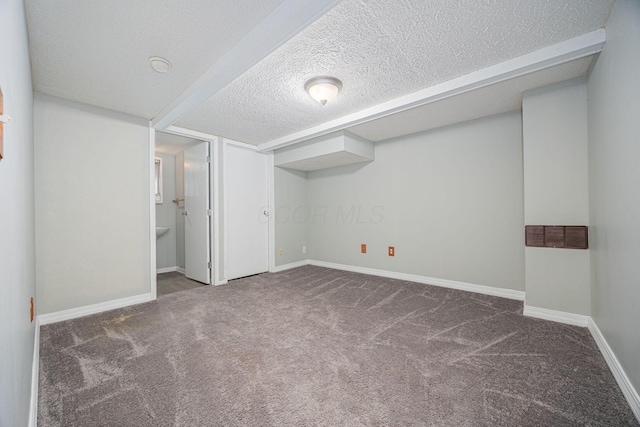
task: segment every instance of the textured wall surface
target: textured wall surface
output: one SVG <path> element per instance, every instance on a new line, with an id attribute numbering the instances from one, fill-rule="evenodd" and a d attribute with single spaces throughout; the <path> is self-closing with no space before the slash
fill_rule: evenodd
<path id="1" fill-rule="evenodd" d="M 33 101 L 24 2 L 16 0 L 0 1 L 0 40 L 7 41 L 0 50 L 0 87 L 3 92 L 4 114 L 11 115 L 11 121 L 3 126 L 4 148 L 4 157 L 0 162 L 0 390 L 0 426 L 27 426 L 31 385 L 31 373 L 34 339 L 34 327 L 29 321 L 29 297 L 35 297 L 34 215 L 33 140 Z"/>
<path id="2" fill-rule="evenodd" d="M 607 26 L 607 43 L 588 81 L 589 113 L 589 145 L 590 219 L 593 226 L 590 233 L 593 296 L 592 303 L 593 317 L 637 391 L 640 391 L 640 335 L 637 328 L 640 323 L 640 247 L 636 238 L 640 235 L 640 200 L 638 196 L 640 146 L 638 142 L 640 103 L 640 44 L 640 2 L 633 0 L 618 0 Z"/>
<path id="3" fill-rule="evenodd" d="M 321 18 L 225 88 L 195 111 L 178 122 L 182 126 L 194 128 L 251 143 L 263 142 L 298 131 L 477 70 L 597 29 L 604 25 L 613 1 L 609 0 L 526 1 L 500 0 L 427 1 L 345 0 Z M 338 97 L 324 108 L 311 99 L 304 90 L 304 83 L 311 77 L 326 74 L 335 76 L 342 80 L 344 88 Z"/>

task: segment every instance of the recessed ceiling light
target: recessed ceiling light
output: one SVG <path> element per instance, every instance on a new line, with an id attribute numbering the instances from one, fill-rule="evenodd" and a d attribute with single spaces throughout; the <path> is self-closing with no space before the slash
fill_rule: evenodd
<path id="1" fill-rule="evenodd" d="M 336 97 L 339 91 L 342 87 L 342 82 L 335 77 L 325 76 L 318 77 L 315 77 L 307 81 L 305 85 L 305 89 L 309 94 L 311 98 L 324 105 Z"/>
<path id="2" fill-rule="evenodd" d="M 149 58 L 149 60 L 150 64 L 154 71 L 158 72 L 159 73 L 164 73 L 168 72 L 171 68 L 171 63 L 166 59 L 159 57 L 153 56 Z"/>

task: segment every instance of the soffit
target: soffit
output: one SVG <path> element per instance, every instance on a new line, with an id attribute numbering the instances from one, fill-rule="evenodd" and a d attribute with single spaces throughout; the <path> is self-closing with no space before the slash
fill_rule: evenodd
<path id="1" fill-rule="evenodd" d="M 471 91 L 466 93 L 388 116 L 349 128 L 350 132 L 372 141 L 380 141 L 493 115 L 521 109 L 523 92 L 586 75 L 592 61 L 593 56 L 577 60 Z"/>
<path id="2" fill-rule="evenodd" d="M 554 0 L 521 1 L 509 0 L 466 0 L 454 2 L 447 0 L 406 0 L 390 2 L 383 0 L 345 0 L 178 122 L 180 126 L 255 144 L 267 142 L 414 92 L 598 29 L 605 25 L 613 0 L 569 0 L 561 2 Z M 304 90 L 304 82 L 314 76 L 327 74 L 340 78 L 345 86 L 333 103 L 323 107 L 311 100 Z"/>

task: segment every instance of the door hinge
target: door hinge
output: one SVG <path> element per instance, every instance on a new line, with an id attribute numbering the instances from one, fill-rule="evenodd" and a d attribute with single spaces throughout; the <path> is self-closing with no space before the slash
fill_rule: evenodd
<path id="1" fill-rule="evenodd" d="M 211 209 L 207 209 L 206 213 L 208 217 L 209 216 L 212 216 L 212 211 Z"/>
<path id="2" fill-rule="evenodd" d="M 211 156 L 207 156 L 206 161 L 208 162 L 206 163 L 211 163 Z"/>
<path id="3" fill-rule="evenodd" d="M 207 266 L 208 264 L 208 269 L 212 269 L 212 264 L 213 263 L 209 262 L 208 262 Z"/>

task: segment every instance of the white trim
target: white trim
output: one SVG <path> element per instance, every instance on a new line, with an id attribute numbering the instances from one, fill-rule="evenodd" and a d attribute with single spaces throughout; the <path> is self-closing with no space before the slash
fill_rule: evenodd
<path id="1" fill-rule="evenodd" d="M 287 264 L 272 267 L 270 271 L 270 272 L 275 273 L 281 272 L 287 270 L 304 266 L 309 265 L 310 261 L 310 260 L 306 259 L 306 260 L 299 261 Z"/>
<path id="2" fill-rule="evenodd" d="M 276 210 L 275 205 L 275 176 L 274 153 L 270 152 L 267 157 L 268 176 L 269 206 L 268 208 L 269 212 L 269 224 L 268 239 L 269 243 L 268 250 L 268 266 L 270 272 L 275 272 L 275 253 L 276 249 L 275 232 L 275 214 Z"/>
<path id="3" fill-rule="evenodd" d="M 199 140 L 204 141 L 212 141 L 217 139 L 217 136 L 210 134 L 186 128 L 175 126 L 171 126 L 161 131 L 166 133 L 170 133 L 175 135 L 182 136 Z"/>
<path id="4" fill-rule="evenodd" d="M 31 391 L 29 415 L 29 420 L 28 427 L 37 427 L 38 394 L 39 376 L 39 354 L 40 332 L 40 316 L 36 316 L 35 323 L 34 343 L 32 364 L 31 387 Z"/>
<path id="5" fill-rule="evenodd" d="M 306 140 L 344 129 L 413 108 L 431 103 L 494 84 L 592 55 L 599 53 L 603 49 L 606 39 L 605 29 L 600 29 L 530 53 L 471 73 L 365 109 L 296 133 L 292 134 L 258 145 L 258 151 L 263 152 L 277 149 Z"/>
<path id="6" fill-rule="evenodd" d="M 251 151 L 257 151 L 257 146 L 255 145 L 239 141 L 227 138 L 223 138 L 225 142 L 226 143 L 233 146 L 250 150 Z"/>
<path id="7" fill-rule="evenodd" d="M 220 277 L 220 282 L 227 282 L 228 272 L 228 226 L 227 228 L 228 220 L 228 208 L 227 204 L 228 182 L 228 174 L 227 151 L 227 144 L 223 138 L 222 149 L 222 165 L 223 185 L 222 204 L 223 202 L 223 224 L 222 224 L 224 236 L 223 241 L 223 255 L 224 275 Z"/>
<path id="8" fill-rule="evenodd" d="M 166 273 L 179 271 L 177 266 L 172 266 L 174 267 L 168 267 L 156 269 L 156 274 L 161 274 Z"/>
<path id="9" fill-rule="evenodd" d="M 156 299 L 151 293 L 118 299 L 90 305 L 60 311 L 52 313 L 44 314 L 38 316 L 40 325 L 45 325 L 58 322 L 77 318 L 106 311 L 125 307 L 146 302 L 152 301 Z"/>
<path id="10" fill-rule="evenodd" d="M 176 272 L 183 274 L 183 275 L 187 273 L 186 272 L 185 269 L 180 267 L 176 267 Z"/>
<path id="11" fill-rule="evenodd" d="M 263 59 L 341 2 L 341 0 L 283 0 L 280 5 L 241 39 L 180 95 L 160 112 L 153 120 L 154 126 L 160 130 L 168 127 L 203 103 L 253 66 Z"/>
<path id="12" fill-rule="evenodd" d="M 216 253 L 215 246 L 215 238 L 214 234 L 216 218 L 214 196 L 214 190 L 216 182 L 215 177 L 215 171 L 214 164 L 217 159 L 214 155 L 214 151 L 215 143 L 212 141 L 206 141 L 207 146 L 208 166 L 208 208 L 211 213 L 208 223 L 208 241 L 207 256 L 210 267 L 208 277 L 209 279 L 208 284 L 215 284 L 216 266 L 215 267 L 214 257 Z"/>
<path id="13" fill-rule="evenodd" d="M 588 324 L 588 328 L 614 377 L 618 384 L 630 407 L 636 418 L 640 423 L 640 396 L 633 386 L 620 363 L 595 322 L 592 318 L 589 318 Z"/>
<path id="14" fill-rule="evenodd" d="M 309 265 L 324 267 L 389 278 L 409 281 L 460 290 L 501 297 L 516 300 L 523 301 L 525 296 L 525 292 L 514 290 L 456 281 L 445 279 L 441 279 L 418 275 L 376 269 L 364 267 L 353 266 L 321 261 L 309 260 Z"/>
<path id="15" fill-rule="evenodd" d="M 219 285 L 221 280 L 220 269 L 220 246 L 221 242 L 220 235 L 221 208 L 220 191 L 220 182 L 222 175 L 220 168 L 219 156 L 221 155 L 220 142 L 220 138 L 216 138 L 213 142 L 211 159 L 212 159 L 211 167 L 213 168 L 212 173 L 212 190 L 213 212 L 213 231 L 212 248 L 213 264 L 214 268 L 212 282 L 213 285 Z"/>
<path id="16" fill-rule="evenodd" d="M 207 266 L 208 269 L 207 274 L 207 285 L 214 283 L 213 272 L 212 246 L 213 242 L 212 236 L 213 226 L 212 228 L 213 216 L 213 206 L 211 198 L 213 181 L 213 163 L 212 144 L 210 140 L 204 141 L 206 150 L 207 162 L 207 187 L 208 193 L 206 196 L 207 211 L 212 213 L 206 217 L 208 218 L 206 224 L 207 246 L 206 250 Z"/>
<path id="17" fill-rule="evenodd" d="M 589 316 L 582 315 L 559 311 L 536 307 L 531 306 L 524 304 L 523 315 L 525 316 L 547 320 L 576 326 L 587 327 L 589 319 Z"/>
<path id="18" fill-rule="evenodd" d="M 149 122 L 149 165 L 150 169 L 149 174 L 150 178 L 149 182 L 150 196 L 149 227 L 149 248 L 150 252 L 149 257 L 149 270 L 150 274 L 149 281 L 149 291 L 153 299 L 157 298 L 157 275 L 156 271 L 157 267 L 156 240 L 156 213 L 155 190 L 155 130 Z"/>

